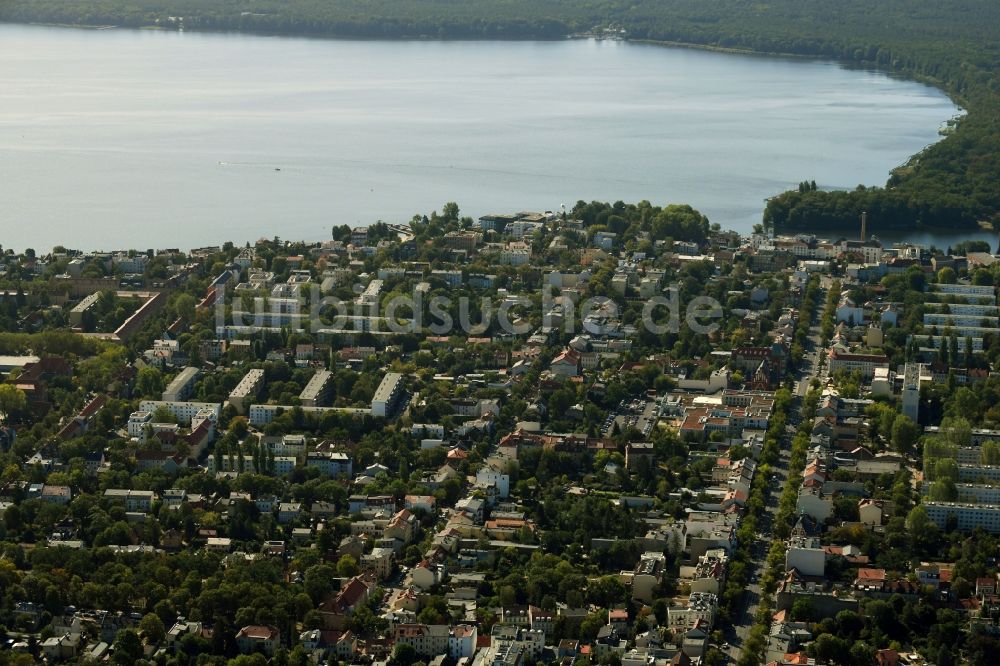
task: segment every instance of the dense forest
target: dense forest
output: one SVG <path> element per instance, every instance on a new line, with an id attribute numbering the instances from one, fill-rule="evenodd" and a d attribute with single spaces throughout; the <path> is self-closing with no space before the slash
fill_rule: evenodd
<path id="1" fill-rule="evenodd" d="M 684 43 L 721 48 L 837 59 L 852 66 L 873 67 L 930 82 L 944 89 L 968 112 L 943 141 L 933 144 L 891 174 L 884 188 L 860 188 L 852 192 L 792 191 L 771 199 L 764 214 L 764 224 L 780 229 L 817 230 L 855 226 L 860 210 L 869 210 L 869 228 L 874 232 L 891 228 L 935 227 L 972 228 L 981 220 L 1000 225 L 1000 80 L 997 76 L 1000 46 L 996 31 L 1000 21 L 1000 4 L 993 0 L 772 0 L 766 3 L 747 0 L 365 0 L 0 0 L 0 21 L 176 28 L 373 38 L 530 39 L 560 38 L 598 27 L 623 27 L 631 39 Z"/>

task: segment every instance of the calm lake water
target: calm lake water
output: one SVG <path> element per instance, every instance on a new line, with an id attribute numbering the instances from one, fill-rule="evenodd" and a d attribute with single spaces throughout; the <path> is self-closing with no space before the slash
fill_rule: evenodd
<path id="1" fill-rule="evenodd" d="M 466 214 L 552 209 L 586 199 L 690 203 L 724 226 L 744 231 L 759 221 L 765 198 L 811 178 L 824 188 L 883 183 L 891 169 L 937 138 L 940 125 L 959 111 L 941 92 L 926 86 L 827 62 L 736 55 L 610 42 L 416 42 L 338 41 L 124 30 L 99 31 L 0 25 L 0 241 L 5 247 L 47 249 L 58 243 L 83 249 L 189 247 L 277 235 L 291 239 L 326 239 L 331 225 L 405 220 L 455 200 Z"/>

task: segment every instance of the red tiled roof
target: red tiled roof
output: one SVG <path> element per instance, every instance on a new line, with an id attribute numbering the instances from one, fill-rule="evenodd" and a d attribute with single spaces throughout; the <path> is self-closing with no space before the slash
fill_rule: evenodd
<path id="1" fill-rule="evenodd" d="M 359 578 L 355 577 L 340 591 L 334 601 L 334 611 L 341 611 L 352 608 L 364 598 L 368 592 L 368 587 Z"/>
<path id="2" fill-rule="evenodd" d="M 87 418 L 97 413 L 106 403 L 108 399 L 106 395 L 101 394 L 92 399 L 80 412 L 78 416 L 83 418 Z"/>
<path id="3" fill-rule="evenodd" d="M 858 570 L 857 581 L 884 581 L 886 577 L 886 571 L 883 569 L 865 568 L 861 568 Z"/>
<path id="4" fill-rule="evenodd" d="M 237 639 L 244 637 L 256 640 L 273 640 L 277 638 L 279 634 L 278 629 L 271 627 L 260 625 L 249 625 L 242 628 L 237 635 Z"/>

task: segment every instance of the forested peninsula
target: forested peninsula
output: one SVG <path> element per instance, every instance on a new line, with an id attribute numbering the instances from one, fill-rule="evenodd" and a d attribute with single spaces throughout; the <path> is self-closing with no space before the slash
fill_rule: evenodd
<path id="1" fill-rule="evenodd" d="M 1000 227 L 1000 39 L 1000 3 L 991 0 L 772 0 L 766 3 L 743 0 L 241 0 L 0 0 L 0 21 L 10 22 L 245 32 L 359 38 L 504 39 L 555 39 L 606 28 L 624 31 L 629 39 L 834 59 L 851 66 L 869 67 L 928 82 L 945 90 L 968 114 L 948 128 L 947 136 L 893 171 L 885 186 L 833 192 L 804 187 L 771 197 L 763 215 L 764 225 L 786 231 L 820 231 L 854 226 L 862 210 L 868 210 L 870 230 L 926 228 L 975 228 L 983 222 Z"/>

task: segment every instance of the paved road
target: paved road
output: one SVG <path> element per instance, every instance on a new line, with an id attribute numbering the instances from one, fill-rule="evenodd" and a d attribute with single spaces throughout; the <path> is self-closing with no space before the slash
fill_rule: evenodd
<path id="1" fill-rule="evenodd" d="M 773 529 L 779 501 L 787 479 L 788 471 L 788 455 L 797 427 L 801 420 L 802 399 L 808 390 L 812 379 L 818 377 L 823 381 L 826 373 L 826 363 L 820 363 L 823 351 L 820 347 L 821 339 L 820 317 L 825 306 L 827 289 L 822 288 L 817 300 L 817 311 L 811 325 L 804 356 L 797 374 L 795 395 L 788 416 L 788 426 L 781 442 L 781 454 L 769 480 L 765 514 L 761 518 L 758 525 L 759 533 L 753 545 L 753 561 L 749 563 L 750 579 L 742 600 L 735 612 L 732 624 L 723 634 L 730 647 L 722 649 L 732 661 L 739 660 L 741 653 L 741 647 L 748 637 L 758 609 L 761 591 L 759 583 L 764 571 L 767 554 L 774 539 Z"/>

